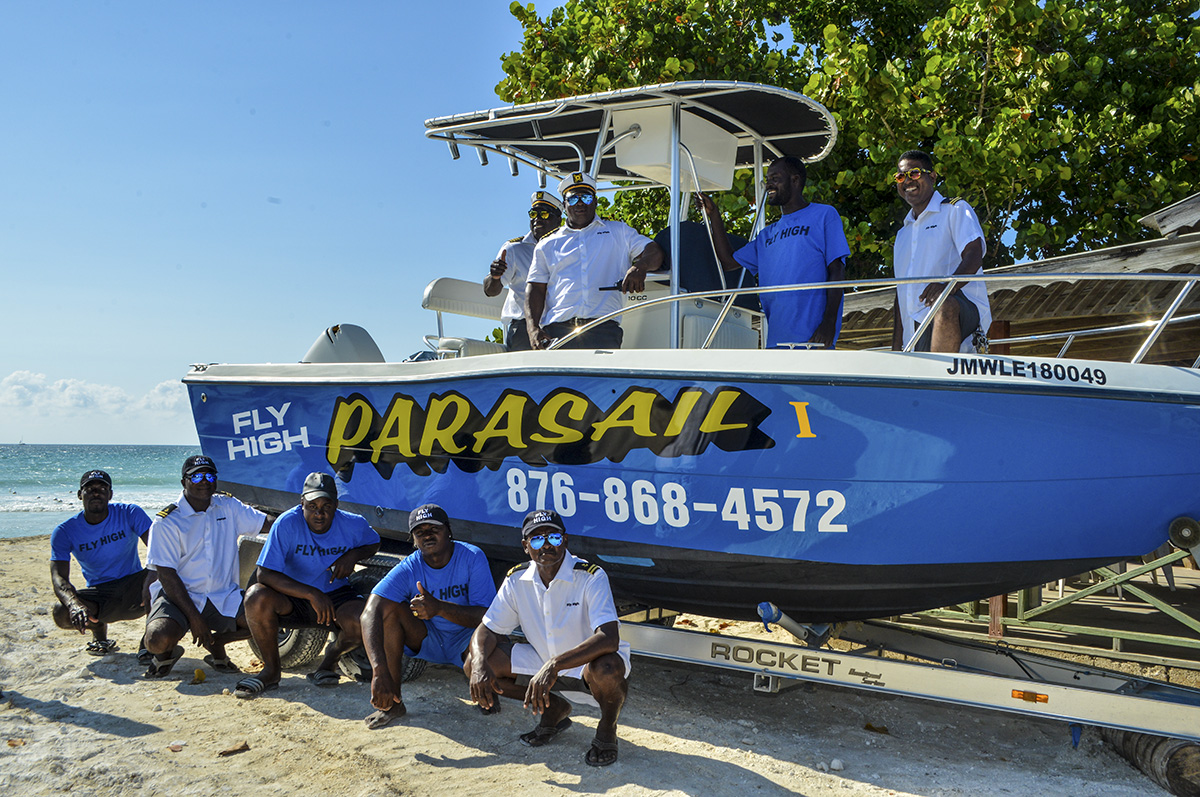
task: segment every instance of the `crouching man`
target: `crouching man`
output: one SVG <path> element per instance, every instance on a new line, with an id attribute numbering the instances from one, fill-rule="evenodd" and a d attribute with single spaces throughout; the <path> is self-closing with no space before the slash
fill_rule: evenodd
<path id="1" fill-rule="evenodd" d="M 340 656 L 361 645 L 360 617 L 366 602 L 348 580 L 357 563 L 376 554 L 380 546 L 380 537 L 362 516 L 339 510 L 336 480 L 330 474 L 313 472 L 305 480 L 300 504 L 279 516 L 257 561 L 256 582 L 247 591 L 245 599 L 247 621 L 264 664 L 261 673 L 238 681 L 234 693 L 237 698 L 250 699 L 278 687 L 281 675 L 278 633 L 281 626 L 292 628 L 326 627 L 336 631 L 317 669 L 306 677 L 319 687 L 334 687 L 341 678 L 334 669 Z"/>
<path id="2" fill-rule="evenodd" d="M 56 527 L 51 536 L 51 576 L 53 588 L 59 603 L 52 608 L 53 619 L 60 628 L 91 631 L 93 638 L 85 647 L 91 655 L 105 655 L 119 650 L 116 642 L 107 636 L 109 622 L 144 618 L 147 611 L 143 593 L 149 571 L 143 570 L 138 554 L 138 540 L 147 541 L 151 520 L 138 505 L 110 502 L 113 495 L 111 476 L 103 470 L 90 470 L 81 477 L 78 496 L 83 503 L 83 511 Z M 70 562 L 72 554 L 79 563 L 88 587 L 79 590 L 70 582 Z M 143 647 L 138 655 L 140 664 L 149 664 L 150 654 Z"/>
<path id="3" fill-rule="evenodd" d="M 630 645 L 619 638 L 619 626 L 608 578 L 602 569 L 572 555 L 567 549 L 567 537 L 561 517 L 554 511 L 536 510 L 526 515 L 522 528 L 523 546 L 531 561 L 511 569 L 474 634 L 464 669 L 469 679 L 471 697 L 486 713 L 496 704 L 496 694 L 520 700 L 542 719 L 533 730 L 519 737 L 524 744 L 535 747 L 546 744 L 570 725 L 571 706 L 556 688 L 576 702 L 598 706 L 601 714 L 596 733 L 584 761 L 593 767 L 614 764 L 618 755 L 616 724 L 627 694 L 630 669 Z M 511 633 L 519 625 L 528 642 L 513 644 L 509 655 L 499 644 L 499 637 Z"/>
<path id="4" fill-rule="evenodd" d="M 145 634 L 145 645 L 152 657 L 146 678 L 165 678 L 185 651 L 178 643 L 190 630 L 194 642 L 210 652 L 203 660 L 218 671 L 237 672 L 237 668 L 227 657 L 225 647 L 229 642 L 249 638 L 239 585 L 238 537 L 256 534 L 269 528 L 269 519 L 261 512 L 228 495 L 216 493 L 217 470 L 212 458 L 198 454 L 185 460 L 182 470 L 183 493 L 177 502 L 159 512 L 149 531 L 148 565 L 157 570 L 158 580 L 151 588 L 152 603 Z"/>
<path id="5" fill-rule="evenodd" d="M 373 590 L 363 614 L 364 644 L 372 666 L 372 704 L 377 710 L 364 718 L 368 729 L 382 728 L 407 713 L 401 694 L 403 656 L 461 667 L 473 632 L 497 592 L 485 555 L 476 546 L 454 540 L 447 513 L 437 504 L 425 504 L 410 513 L 409 528 L 414 551 L 388 573 Z"/>

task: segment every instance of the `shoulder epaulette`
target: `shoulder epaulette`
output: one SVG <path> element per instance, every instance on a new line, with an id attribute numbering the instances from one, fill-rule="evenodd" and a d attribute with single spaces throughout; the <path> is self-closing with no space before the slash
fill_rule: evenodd
<path id="1" fill-rule="evenodd" d="M 173 512 L 178 508 L 176 504 L 172 503 L 167 506 L 157 513 L 157 517 L 162 518 L 166 517 Z"/>
<path id="2" fill-rule="evenodd" d="M 964 201 L 962 197 L 954 197 L 952 198 L 943 198 L 942 204 L 956 204 L 960 202 Z"/>
<path id="3" fill-rule="evenodd" d="M 519 236 L 511 239 L 509 239 L 508 243 L 518 243 L 523 241 L 524 240 L 524 236 Z"/>
<path id="4" fill-rule="evenodd" d="M 506 578 L 515 574 L 531 566 L 532 562 L 528 561 L 516 565 L 509 570 L 506 574 Z"/>
<path id="5" fill-rule="evenodd" d="M 229 498 L 235 497 L 231 493 L 224 491 L 217 491 L 213 494 L 225 497 L 231 497 Z"/>
<path id="6" fill-rule="evenodd" d="M 575 562 L 574 569 L 584 571 L 593 574 L 599 572 L 600 566 L 584 561 Z"/>

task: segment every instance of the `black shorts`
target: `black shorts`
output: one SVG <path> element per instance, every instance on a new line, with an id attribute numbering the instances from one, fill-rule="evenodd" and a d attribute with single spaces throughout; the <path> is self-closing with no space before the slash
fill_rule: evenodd
<path id="1" fill-rule="evenodd" d="M 291 603 L 292 611 L 288 614 L 279 616 L 280 627 L 291 628 L 330 627 L 317 622 L 316 615 L 309 600 L 285 595 Z M 344 586 L 326 594 L 332 603 L 335 611 L 344 604 L 354 600 L 363 600 L 363 596 L 352 586 Z"/>
<path id="2" fill-rule="evenodd" d="M 604 349 L 611 350 L 621 348 L 623 340 L 623 329 L 616 320 L 611 319 L 586 332 L 573 338 L 562 347 L 566 349 Z M 550 337 L 556 339 L 565 336 L 590 319 L 571 319 L 561 322 L 554 322 L 543 326 L 543 332 Z"/>
<path id="3" fill-rule="evenodd" d="M 980 317 L 978 307 L 960 291 L 949 296 L 946 301 L 957 301 L 959 308 L 960 334 L 960 344 L 973 334 L 980 324 Z M 914 351 L 927 352 L 931 351 L 931 343 L 933 328 L 931 323 L 914 348 Z"/>
<path id="4" fill-rule="evenodd" d="M 168 598 L 165 591 L 160 591 L 153 604 L 147 621 L 148 625 L 160 619 L 168 619 L 178 625 L 186 631 L 190 630 L 190 624 L 184 611 Z M 210 600 L 206 600 L 201 615 L 210 630 L 215 634 L 231 634 L 237 630 L 237 617 L 229 617 L 221 614 Z M 242 611 L 240 606 L 238 614 Z"/>
<path id="5" fill-rule="evenodd" d="M 146 579 L 147 570 L 140 570 L 132 574 L 118 579 L 77 590 L 78 599 L 97 605 L 96 619 L 102 623 L 137 619 L 146 615 L 146 608 L 142 606 L 143 587 Z"/>
<path id="6" fill-rule="evenodd" d="M 526 320 L 523 318 L 509 321 L 505 344 L 507 351 L 528 351 L 532 349 L 528 336 Z"/>

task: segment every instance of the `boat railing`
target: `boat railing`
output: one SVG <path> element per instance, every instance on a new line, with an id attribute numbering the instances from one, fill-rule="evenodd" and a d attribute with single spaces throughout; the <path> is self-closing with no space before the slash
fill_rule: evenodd
<path id="1" fill-rule="evenodd" d="M 1158 319 L 1124 325 L 993 340 L 997 344 L 1056 339 L 1067 340 L 1056 356 L 1063 357 L 1071 343 L 1079 337 L 1148 328 L 1149 332 L 1130 362 L 1140 363 L 1169 324 L 1196 320 L 1200 314 L 1174 317 L 1200 278 L 1200 274 L 1150 273 L 1058 273 L 990 274 L 983 273 L 965 277 L 927 276 L 904 278 L 880 278 L 737 288 L 683 293 L 651 299 L 611 312 L 575 329 L 569 334 L 555 340 L 548 348 L 552 350 L 560 348 L 571 339 L 607 321 L 632 312 L 644 312 L 656 306 L 700 299 L 723 300 L 724 305 L 701 349 L 709 348 L 734 301 L 742 295 L 781 293 L 835 288 L 867 290 L 888 288 L 904 284 L 945 283 L 945 287 L 930 307 L 930 311 L 903 351 L 910 352 L 932 322 L 937 311 L 959 283 L 982 281 L 990 285 L 1001 284 L 1043 283 L 1061 281 L 1126 281 L 1152 283 L 1182 283 L 1171 303 Z M 1200 356 L 1191 367 L 1200 369 Z"/>

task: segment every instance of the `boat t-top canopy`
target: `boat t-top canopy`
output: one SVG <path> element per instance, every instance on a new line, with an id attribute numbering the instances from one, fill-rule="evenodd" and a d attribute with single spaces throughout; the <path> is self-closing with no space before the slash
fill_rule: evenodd
<path id="1" fill-rule="evenodd" d="M 696 165 L 701 189 L 727 188 L 734 168 L 762 167 L 765 160 L 791 155 L 810 163 L 824 158 L 835 144 L 837 131 L 832 115 L 820 103 L 795 92 L 776 87 L 733 81 L 687 81 L 638 87 L 430 119 L 425 122 L 427 138 L 447 141 L 455 158 L 460 144 L 475 147 L 486 164 L 488 152 L 507 158 L 515 175 L 521 162 L 545 175 L 587 171 L 599 181 L 621 181 L 670 187 L 671 141 L 674 113 L 678 112 L 677 135 Z M 690 190 L 691 164 L 682 164 L 683 190 Z"/>

